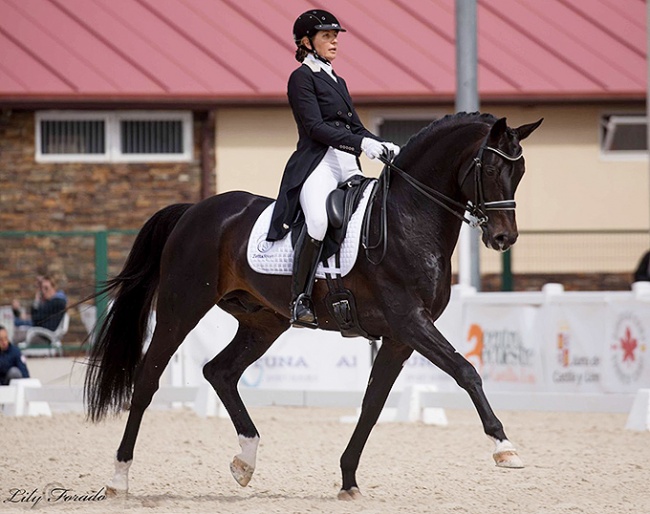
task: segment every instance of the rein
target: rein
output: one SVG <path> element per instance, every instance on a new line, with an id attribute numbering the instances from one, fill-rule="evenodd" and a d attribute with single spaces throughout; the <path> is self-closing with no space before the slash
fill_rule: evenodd
<path id="1" fill-rule="evenodd" d="M 497 148 L 491 147 L 484 143 L 464 174 L 459 186 L 461 187 L 473 169 L 476 169 L 475 176 L 475 202 L 468 201 L 465 205 L 459 202 L 417 180 L 393 163 L 394 153 L 389 151 L 386 158 L 382 155 L 378 158 L 384 165 L 377 184 L 372 192 L 362 234 L 362 244 L 368 261 L 375 265 L 379 264 L 384 258 L 387 248 L 387 201 L 389 189 L 391 169 L 395 171 L 410 185 L 424 196 L 449 212 L 462 221 L 474 228 L 486 226 L 488 219 L 487 211 L 502 210 L 515 210 L 517 203 L 513 200 L 505 200 L 485 202 L 484 197 L 482 175 L 482 160 L 484 151 L 488 150 L 511 162 L 515 162 L 522 158 L 523 151 L 515 156 L 508 155 Z M 376 195 L 380 188 L 383 193 L 381 206 L 380 233 L 376 244 L 369 244 L 369 237 L 370 221 Z M 374 261 L 370 258 L 369 251 L 377 249 L 381 244 L 382 252 L 379 260 Z M 464 214 L 465 210 L 470 214 L 468 219 Z"/>

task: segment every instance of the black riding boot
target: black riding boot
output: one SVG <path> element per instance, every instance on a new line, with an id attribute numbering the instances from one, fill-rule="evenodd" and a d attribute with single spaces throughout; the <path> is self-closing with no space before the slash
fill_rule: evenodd
<path id="1" fill-rule="evenodd" d="M 311 298 L 317 266 L 320 258 L 322 247 L 322 241 L 315 240 L 308 235 L 306 230 L 303 230 L 296 243 L 294 256 L 292 284 L 291 324 L 315 329 L 318 325 Z"/>

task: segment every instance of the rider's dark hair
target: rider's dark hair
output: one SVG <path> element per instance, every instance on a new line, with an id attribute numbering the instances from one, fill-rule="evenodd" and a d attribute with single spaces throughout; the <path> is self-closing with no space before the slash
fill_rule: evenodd
<path id="1" fill-rule="evenodd" d="M 297 61 L 302 63 L 308 54 L 309 52 L 305 47 L 301 45 L 296 49 L 295 58 Z"/>

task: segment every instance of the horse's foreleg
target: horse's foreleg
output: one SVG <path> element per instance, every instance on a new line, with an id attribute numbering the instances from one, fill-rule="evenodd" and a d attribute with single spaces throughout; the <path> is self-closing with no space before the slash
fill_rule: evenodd
<path id="1" fill-rule="evenodd" d="M 415 349 L 437 366 L 454 378 L 458 385 L 468 393 L 480 417 L 486 434 L 495 444 L 493 458 L 498 466 L 512 468 L 522 468 L 523 464 L 515 448 L 507 438 L 502 424 L 497 417 L 491 407 L 482 386 L 482 379 L 474 367 L 462 354 L 458 353 L 455 349 L 435 327 L 431 326 L 428 334 L 433 340 L 434 345 L 415 343 Z"/>
<path id="2" fill-rule="evenodd" d="M 339 500 L 355 500 L 361 496 L 356 479 L 356 471 L 358 467 L 361 455 L 372 429 L 376 423 L 392 387 L 402 369 L 403 364 L 411 356 L 413 349 L 392 340 L 384 338 L 373 365 L 364 397 L 360 416 L 352 436 L 340 460 L 342 475 L 342 487 L 338 495 Z"/>
<path id="3" fill-rule="evenodd" d="M 259 435 L 237 389 L 237 384 L 244 371 L 254 362 L 261 357 L 277 338 L 281 334 L 289 328 L 288 320 L 270 311 L 258 311 L 252 314 L 235 315 L 239 322 L 239 328 L 232 342 L 213 359 L 204 366 L 202 373 L 215 390 L 229 414 L 237 432 L 242 452 L 234 457 L 230 466 L 231 474 L 242 487 L 250 482 L 255 469 Z"/>

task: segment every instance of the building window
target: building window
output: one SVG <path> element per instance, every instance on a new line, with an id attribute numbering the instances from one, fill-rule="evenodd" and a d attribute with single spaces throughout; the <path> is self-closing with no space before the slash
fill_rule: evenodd
<path id="1" fill-rule="evenodd" d="M 156 121 L 146 120 L 121 120 L 120 125 L 121 147 L 122 154 L 178 154 L 183 152 L 183 123 L 179 120 L 160 120 Z"/>
<path id="2" fill-rule="evenodd" d="M 404 145 L 410 137 L 417 133 L 423 128 L 429 125 L 436 118 L 384 118 L 378 122 L 378 136 L 384 140 L 390 141 L 400 146 Z"/>
<path id="3" fill-rule="evenodd" d="M 647 153 L 647 123 L 645 115 L 635 114 L 625 114 L 623 115 L 603 115 L 601 119 L 600 129 L 601 151 L 604 156 L 622 157 L 626 156 L 637 157 L 644 157 Z"/>
<path id="4" fill-rule="evenodd" d="M 192 112 L 130 111 L 90 112 L 76 111 L 41 111 L 36 114 L 36 160 L 40 162 L 136 162 L 159 161 L 189 161 L 192 157 Z"/>
<path id="5" fill-rule="evenodd" d="M 106 151 L 105 121 L 101 120 L 62 120 L 42 120 L 41 127 L 40 150 L 42 154 L 50 155 L 57 154 L 76 154 L 103 155 Z"/>

